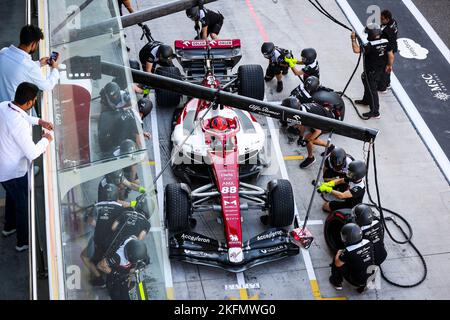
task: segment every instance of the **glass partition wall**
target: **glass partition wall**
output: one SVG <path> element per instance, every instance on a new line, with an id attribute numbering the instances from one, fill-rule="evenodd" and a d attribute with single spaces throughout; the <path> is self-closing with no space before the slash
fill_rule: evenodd
<path id="1" fill-rule="evenodd" d="M 52 255 L 63 255 L 55 260 L 60 266 L 59 282 L 60 299 L 100 299 L 123 298 L 124 287 L 128 285 L 132 293 L 136 266 L 133 262 L 133 247 L 127 243 L 145 243 L 148 259 L 140 259 L 138 264 L 146 266 L 140 274 L 148 299 L 166 299 L 171 285 L 167 281 L 167 257 L 165 236 L 155 194 L 149 162 L 130 72 L 123 67 L 129 65 L 116 1 L 62 0 L 49 0 L 42 3 L 46 11 L 46 39 L 49 53 L 56 52 L 60 55 L 61 78 L 48 100 L 48 106 L 55 125 L 55 137 L 52 166 L 56 185 L 47 185 L 53 189 L 53 203 L 57 204 L 55 233 L 59 233 Z M 101 66 L 105 63 L 116 66 L 112 70 Z M 50 282 L 55 278 L 49 275 Z M 103 288 L 106 280 L 107 288 Z"/>

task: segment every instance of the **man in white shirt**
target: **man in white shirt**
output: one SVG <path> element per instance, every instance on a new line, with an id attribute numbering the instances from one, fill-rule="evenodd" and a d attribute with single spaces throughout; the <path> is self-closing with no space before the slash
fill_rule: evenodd
<path id="1" fill-rule="evenodd" d="M 53 139 L 50 133 L 46 132 L 42 135 L 42 139 L 36 144 L 33 141 L 31 133 L 30 117 L 25 112 L 32 108 L 36 100 L 39 89 L 36 85 L 25 82 L 18 85 L 13 102 L 8 101 L 0 103 L 0 182 L 6 191 L 5 220 L 3 235 L 8 236 L 17 231 L 17 241 L 16 250 L 20 252 L 28 249 L 28 181 L 27 172 L 31 161 L 40 156 L 47 148 L 49 144 Z M 46 122 L 45 127 L 51 130 L 54 126 L 50 123 Z"/>
<path id="2" fill-rule="evenodd" d="M 41 58 L 39 61 L 33 61 L 31 55 L 38 49 L 39 41 L 43 39 L 43 33 L 39 28 L 31 25 L 28 25 L 23 27 L 20 33 L 20 43 L 18 47 L 12 46 L 0 50 L 0 102 L 13 100 L 17 88 L 20 83 L 25 82 L 33 83 L 40 89 L 44 91 L 53 89 L 59 78 L 58 65 L 59 67 L 59 58 L 55 61 L 49 61 L 48 57 Z M 47 66 L 50 62 L 51 71 L 45 78 L 42 73 L 41 67 Z"/>

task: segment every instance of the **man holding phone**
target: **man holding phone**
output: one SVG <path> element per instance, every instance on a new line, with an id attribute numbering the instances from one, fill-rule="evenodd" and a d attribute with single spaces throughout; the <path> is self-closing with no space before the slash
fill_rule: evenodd
<path id="1" fill-rule="evenodd" d="M 21 29 L 20 36 L 20 43 L 18 47 L 12 45 L 6 48 L 0 49 L 0 102 L 13 100 L 18 85 L 23 82 L 28 82 L 36 85 L 41 90 L 45 91 L 53 89 L 59 78 L 59 74 L 58 70 L 59 64 L 59 56 L 52 60 L 48 57 L 44 57 L 37 61 L 33 61 L 31 55 L 38 50 L 39 43 L 44 37 L 41 29 L 32 25 L 26 25 Z M 41 68 L 49 65 L 51 70 L 45 77 L 43 74 Z"/>

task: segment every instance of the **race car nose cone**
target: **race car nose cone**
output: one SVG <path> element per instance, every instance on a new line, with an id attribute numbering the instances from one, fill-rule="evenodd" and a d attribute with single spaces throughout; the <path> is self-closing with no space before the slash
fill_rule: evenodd
<path id="1" fill-rule="evenodd" d="M 234 263 L 238 263 L 242 262 L 244 257 L 242 248 L 229 248 L 228 252 L 229 260 L 230 262 Z"/>

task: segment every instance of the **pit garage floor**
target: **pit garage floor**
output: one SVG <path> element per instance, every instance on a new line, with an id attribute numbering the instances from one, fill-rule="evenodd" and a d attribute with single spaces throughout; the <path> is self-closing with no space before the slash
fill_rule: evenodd
<path id="1" fill-rule="evenodd" d="M 348 101 L 345 122 L 380 129 L 381 133 L 376 141 L 378 170 L 382 205 L 400 213 L 410 222 L 414 231 L 413 241 L 423 254 L 428 265 L 428 279 L 418 287 L 410 289 L 398 289 L 381 280 L 377 289 L 367 291 L 361 295 L 347 285 L 342 292 L 336 292 L 329 282 L 331 256 L 323 237 L 323 225 L 326 215 L 321 209 L 322 199 L 317 196 L 314 201 L 309 228 L 316 238 L 310 249 L 294 257 L 256 267 L 237 275 L 222 270 L 172 261 L 172 276 L 175 299 L 343 299 L 360 300 L 391 299 L 450 299 L 450 278 L 448 271 L 450 264 L 450 188 L 395 97 L 390 93 L 380 95 L 382 119 L 365 121 L 359 119 Z M 260 64 L 266 67 L 266 62 L 260 53 L 261 42 L 269 40 L 281 47 L 292 49 L 297 57 L 304 47 L 314 47 L 318 51 L 322 85 L 342 91 L 358 59 L 351 49 L 349 32 L 337 26 L 318 13 L 307 1 L 281 0 L 277 2 L 268 0 L 222 0 L 206 6 L 222 13 L 225 17 L 220 39 L 237 38 L 242 40 L 243 64 Z M 258 185 L 265 186 L 268 181 L 275 178 L 287 178 L 292 182 L 299 214 L 303 219 L 312 191 L 311 179 L 315 179 L 320 162 L 321 148 L 314 150 L 317 162 L 306 170 L 299 170 L 299 158 L 306 155 L 306 149 L 288 144 L 285 136 L 277 130 L 278 122 L 260 118 L 271 144 L 272 165 L 258 181 Z M 410 246 L 395 244 L 386 237 L 388 259 L 382 266 L 385 273 L 396 282 L 407 284 L 419 280 L 423 271 L 420 261 Z M 170 124 L 173 110 L 157 107 L 145 123 L 147 131 L 152 131 L 153 139 L 148 142 L 151 164 L 157 170 L 170 158 Z M 175 39 L 193 39 L 194 27 L 182 12 L 148 22 L 154 38 L 172 45 Z M 216 214 L 197 215 L 198 225 L 194 231 L 223 240 L 222 226 L 216 222 Z M 265 86 L 267 101 L 279 101 L 288 96 L 291 90 L 299 84 L 299 80 L 291 73 L 284 79 L 285 89 L 280 95 L 275 92 L 275 80 Z M 262 212 L 244 212 L 243 232 L 245 240 L 265 230 L 258 218 Z M 333 142 L 358 159 L 364 158 L 362 142 L 335 135 Z M 130 57 L 137 60 L 137 54 L 145 42 L 139 40 L 142 31 L 136 25 L 127 29 L 127 44 L 131 48 Z M 360 79 L 360 69 L 346 93 L 354 99 L 361 99 L 363 90 Z M 324 7 L 339 20 L 349 24 L 334 0 L 322 0 Z M 163 194 L 163 186 L 177 181 L 168 169 L 159 184 L 159 197 Z M 163 3 L 158 0 L 134 0 L 135 9 L 142 9 Z M 393 234 L 400 236 L 392 225 Z M 370 188 L 374 194 L 375 187 L 372 183 Z M 374 181 L 372 171 L 369 180 Z"/>

